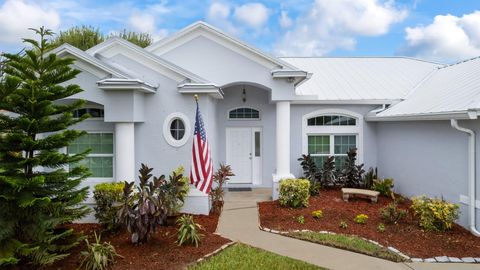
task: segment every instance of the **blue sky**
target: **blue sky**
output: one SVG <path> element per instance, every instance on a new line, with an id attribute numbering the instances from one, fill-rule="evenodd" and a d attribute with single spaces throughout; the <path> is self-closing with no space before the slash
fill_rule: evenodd
<path id="1" fill-rule="evenodd" d="M 137 1 L 129 0 L 58 0 L 49 1 L 12 0 L 0 0 L 0 51 L 15 51 L 21 48 L 20 39 L 29 35 L 25 28 L 46 25 L 56 32 L 76 25 L 89 25 L 97 27 L 106 33 L 127 29 L 150 32 L 156 39 L 160 39 L 198 20 L 203 20 L 237 37 L 274 55 L 307 56 L 388 56 L 403 55 L 443 62 L 452 62 L 471 57 L 480 56 L 480 1 L 474 0 L 333 0 L 235 1 L 219 0 L 209 1 L 187 0 L 180 1 L 154 0 Z"/>

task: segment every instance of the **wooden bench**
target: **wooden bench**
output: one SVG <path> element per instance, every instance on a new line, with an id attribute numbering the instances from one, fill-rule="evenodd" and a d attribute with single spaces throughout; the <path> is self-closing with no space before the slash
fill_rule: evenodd
<path id="1" fill-rule="evenodd" d="M 365 197 L 370 199 L 372 203 L 376 203 L 378 199 L 378 197 L 380 193 L 377 191 L 369 190 L 365 189 L 347 188 L 341 188 L 343 200 L 348 202 L 349 198 L 352 197 L 360 196 L 361 197 Z"/>

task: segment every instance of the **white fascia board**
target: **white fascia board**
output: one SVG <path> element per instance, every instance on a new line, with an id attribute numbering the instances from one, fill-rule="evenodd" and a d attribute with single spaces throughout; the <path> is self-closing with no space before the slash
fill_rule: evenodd
<path id="1" fill-rule="evenodd" d="M 98 88 L 102 89 L 103 90 L 137 90 L 141 92 L 148 93 L 155 93 L 157 87 L 151 85 L 144 82 L 140 80 L 135 79 L 131 80 L 122 80 L 114 79 L 116 80 L 109 79 L 105 79 L 107 80 L 102 80 L 97 82 Z"/>
<path id="2" fill-rule="evenodd" d="M 122 78 L 127 78 L 129 77 L 124 74 L 123 74 L 112 68 L 104 64 L 99 60 L 94 57 L 75 47 L 66 43 L 47 53 L 47 55 L 51 54 L 55 54 L 59 56 L 63 54 L 67 53 L 76 57 L 90 64 L 111 74 L 117 77 Z"/>
<path id="3" fill-rule="evenodd" d="M 387 121 L 411 121 L 434 120 L 448 120 L 452 119 L 467 120 L 477 119 L 477 114 L 473 115 L 467 111 L 459 111 L 455 112 L 449 112 L 427 113 L 419 114 L 401 115 L 385 116 L 367 115 L 365 118 L 366 121 L 374 122 Z"/>
<path id="4" fill-rule="evenodd" d="M 202 84 L 186 83 L 177 86 L 179 90 L 180 93 L 185 94 L 209 94 L 213 97 L 219 99 L 223 99 L 223 93 L 222 89 L 218 86 L 214 84 Z"/>
<path id="5" fill-rule="evenodd" d="M 294 85 L 297 86 L 309 79 L 310 79 L 313 74 L 302 70 L 281 69 L 275 69 L 271 71 L 271 74 L 273 78 L 294 78 Z"/>

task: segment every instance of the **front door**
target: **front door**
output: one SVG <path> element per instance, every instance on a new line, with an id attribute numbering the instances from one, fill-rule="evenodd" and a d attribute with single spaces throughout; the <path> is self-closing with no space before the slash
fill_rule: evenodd
<path id="1" fill-rule="evenodd" d="M 230 183 L 246 183 L 261 184 L 261 129 L 254 127 L 234 127 L 226 129 L 226 161 L 232 168 L 235 175 L 231 178 Z"/>

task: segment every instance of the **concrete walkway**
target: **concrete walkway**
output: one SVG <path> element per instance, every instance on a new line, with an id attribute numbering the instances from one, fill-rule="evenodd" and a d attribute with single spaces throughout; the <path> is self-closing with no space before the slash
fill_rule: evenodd
<path id="1" fill-rule="evenodd" d="M 227 192 L 225 198 L 225 205 L 218 225 L 217 232 L 223 236 L 232 240 L 241 242 L 282 255 L 308 262 L 317 265 L 332 269 L 346 270 L 353 269 L 357 270 L 366 269 L 370 270 L 375 269 L 401 270 L 452 269 L 466 270 L 473 269 L 480 270 L 480 265 L 470 264 L 447 264 L 415 263 L 396 263 L 360 254 L 299 240 L 278 235 L 262 231 L 258 228 L 259 223 L 258 219 L 257 202 L 261 201 L 270 200 L 270 189 L 256 189 L 251 192 Z"/>

